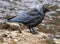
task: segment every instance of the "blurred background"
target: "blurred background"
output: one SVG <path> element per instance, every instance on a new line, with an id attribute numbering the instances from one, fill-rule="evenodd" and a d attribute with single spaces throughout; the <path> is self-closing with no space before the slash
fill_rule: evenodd
<path id="1" fill-rule="evenodd" d="M 20 10 L 27 11 L 29 10 L 31 6 L 36 5 L 34 4 L 44 3 L 47 8 L 50 9 L 50 12 L 46 13 L 46 15 L 43 21 L 41 22 L 43 23 L 41 23 L 35 28 L 39 30 L 37 31 L 39 31 L 46 34 L 47 35 L 52 39 L 51 41 L 50 40 L 48 44 L 53 44 L 50 42 L 53 40 L 55 42 L 54 44 L 60 44 L 60 0 L 0 0 L 0 29 L 1 27 L 0 33 L 4 35 L 3 36 L 5 35 L 6 37 L 6 34 L 9 35 L 6 33 L 11 33 L 9 32 L 14 33 L 16 32 L 8 31 L 6 32 L 6 30 L 1 29 L 5 27 L 2 27 L 3 24 L 2 23 L 4 20 L 4 18 L 7 19 L 13 16 L 16 16 L 17 14 Z M 27 43 L 23 43 L 21 42 L 17 43 L 13 42 L 15 43 L 9 43 L 11 44 L 21 44 L 19 43 L 24 44 L 30 44 L 29 42 Z M 4 44 L 8 44 L 8 43 L 2 42 L 1 44 L 6 43 Z M 42 44 L 38 42 L 38 43 L 34 43 L 36 44 Z M 24 27 L 23 29 L 25 30 L 25 26 L 21 26 Z M 43 44 L 47 44 L 47 43 L 41 43 Z M 31 44 L 34 44 L 33 41 Z M 15 36 L 14 34 L 13 36 Z M 46 38 L 45 36 L 44 38 Z M 9 28 L 9 27 L 8 26 L 8 28 Z M 23 31 L 23 30 L 22 29 L 22 31 Z M 6 39 L 7 38 L 5 38 L 5 39 Z M 15 37 L 15 39 L 16 39 L 16 38 Z M 4 39 L 3 40 L 4 42 Z M 23 40 L 23 42 L 24 42 L 24 41 Z M 40 40 L 40 42 L 41 42 L 41 41 Z"/>

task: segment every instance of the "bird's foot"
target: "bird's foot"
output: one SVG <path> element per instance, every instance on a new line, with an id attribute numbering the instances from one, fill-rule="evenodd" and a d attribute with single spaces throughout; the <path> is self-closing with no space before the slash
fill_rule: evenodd
<path id="1" fill-rule="evenodd" d="M 38 34 L 38 32 L 34 31 L 29 31 L 29 33 L 36 34 Z"/>

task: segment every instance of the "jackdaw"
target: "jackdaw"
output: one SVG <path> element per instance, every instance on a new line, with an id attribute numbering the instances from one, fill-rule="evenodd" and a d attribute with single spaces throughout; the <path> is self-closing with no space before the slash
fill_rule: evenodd
<path id="1" fill-rule="evenodd" d="M 18 12 L 17 16 L 16 16 L 7 20 L 10 22 L 16 22 L 21 23 L 25 25 L 29 28 L 30 32 L 33 32 L 31 31 L 35 32 L 33 28 L 34 27 L 35 27 L 42 22 L 43 18 L 44 20 L 45 13 L 49 11 L 49 9 L 48 9 L 43 5 L 35 5 L 37 6 L 33 7 L 28 11 L 22 11 Z"/>

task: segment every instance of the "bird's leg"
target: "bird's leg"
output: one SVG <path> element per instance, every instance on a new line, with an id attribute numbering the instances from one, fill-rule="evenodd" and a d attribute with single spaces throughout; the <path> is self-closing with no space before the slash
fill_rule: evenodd
<path id="1" fill-rule="evenodd" d="M 32 30 L 33 29 L 29 28 L 30 32 L 32 32 Z"/>
<path id="2" fill-rule="evenodd" d="M 30 27 L 26 27 L 31 31 L 28 32 L 32 32 L 32 29 Z"/>
<path id="3" fill-rule="evenodd" d="M 35 32 L 35 31 L 32 27 L 33 32 Z"/>

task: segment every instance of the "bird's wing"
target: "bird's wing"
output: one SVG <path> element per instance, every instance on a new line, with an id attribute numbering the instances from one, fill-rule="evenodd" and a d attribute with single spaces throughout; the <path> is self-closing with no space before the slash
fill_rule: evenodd
<path id="1" fill-rule="evenodd" d="M 33 17 L 23 12 L 19 14 L 15 17 L 10 20 L 12 22 L 21 22 L 22 23 L 30 21 L 32 18 L 33 20 Z"/>

